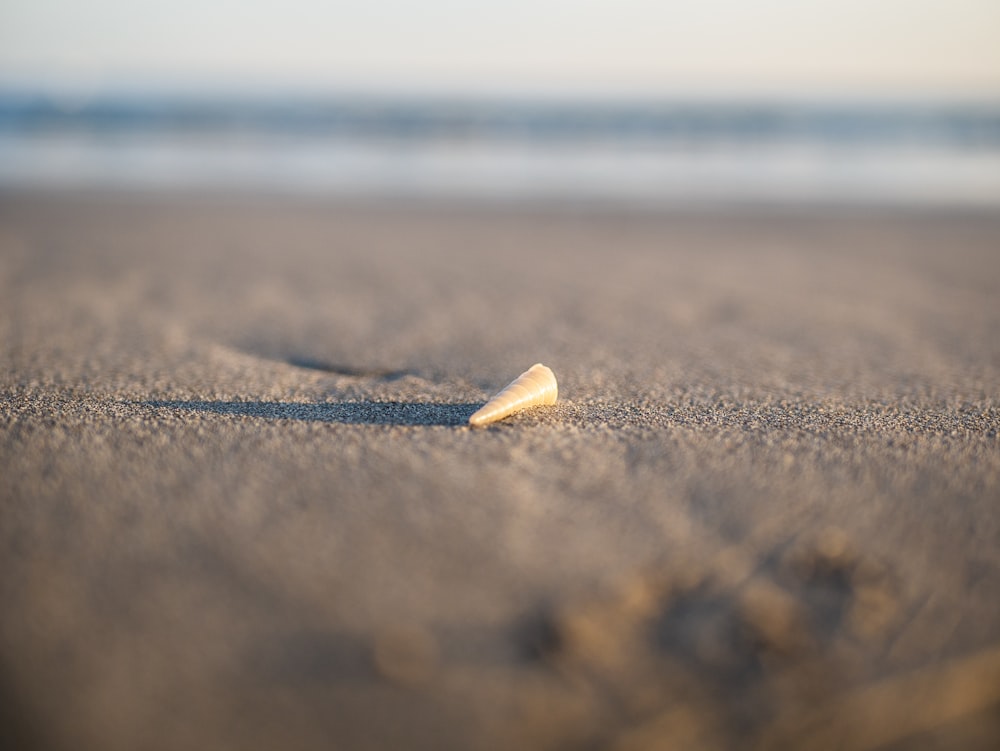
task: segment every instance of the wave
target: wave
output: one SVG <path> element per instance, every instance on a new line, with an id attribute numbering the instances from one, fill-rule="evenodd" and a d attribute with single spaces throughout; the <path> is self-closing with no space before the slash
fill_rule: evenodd
<path id="1" fill-rule="evenodd" d="M 662 205 L 685 203 L 839 203 L 983 206 L 1000 209 L 1000 105 L 993 103 L 881 103 L 655 102 L 623 103 L 401 99 L 352 97 L 296 98 L 108 96 L 72 101 L 37 94 L 0 92 L 0 187 L 84 187 L 290 191 L 354 196 L 623 202 Z"/>

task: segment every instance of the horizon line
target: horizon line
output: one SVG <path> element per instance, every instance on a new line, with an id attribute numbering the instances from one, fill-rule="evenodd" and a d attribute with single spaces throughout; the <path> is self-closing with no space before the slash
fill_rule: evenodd
<path id="1" fill-rule="evenodd" d="M 1000 102 L 1000 86 L 926 86 L 875 84 L 862 86 L 832 85 L 813 86 L 781 84 L 725 85 L 714 82 L 652 85 L 642 84 L 623 85 L 537 82 L 530 84 L 495 81 L 481 87 L 455 81 L 435 82 L 371 77 L 364 79 L 317 79 L 310 77 L 199 76 L 152 73 L 102 76 L 6 71 L 0 69 L 0 91 L 19 91 L 67 99 L 84 99 L 143 93 L 168 96 L 225 96 L 311 98 L 340 97 L 485 101 L 537 100 L 556 101 L 693 101 L 856 102 L 861 103 L 952 102 Z"/>

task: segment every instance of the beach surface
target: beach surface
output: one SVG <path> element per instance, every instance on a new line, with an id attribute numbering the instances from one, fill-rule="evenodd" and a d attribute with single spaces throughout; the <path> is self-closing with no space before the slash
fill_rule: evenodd
<path id="1" fill-rule="evenodd" d="M 409 205 L 285 198 L 6 192 L 0 198 L 0 746 L 55 749 L 874 749 L 997 748 L 1000 725 L 1000 214 L 799 209 L 645 212 L 565 206 Z M 554 369 L 560 401 L 476 430 L 466 422 L 487 397 L 537 361 Z"/>

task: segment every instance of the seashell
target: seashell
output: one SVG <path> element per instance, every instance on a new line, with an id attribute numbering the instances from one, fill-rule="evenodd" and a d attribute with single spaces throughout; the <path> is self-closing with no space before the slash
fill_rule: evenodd
<path id="1" fill-rule="evenodd" d="M 504 418 L 514 413 L 533 406 L 554 404 L 557 399 L 558 389 L 556 380 L 552 370 L 540 363 L 536 363 L 495 395 L 468 419 L 471 426 L 481 426 Z"/>

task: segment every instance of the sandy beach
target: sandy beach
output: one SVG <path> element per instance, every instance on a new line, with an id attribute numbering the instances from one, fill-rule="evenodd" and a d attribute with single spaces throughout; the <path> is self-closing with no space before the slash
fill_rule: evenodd
<path id="1" fill-rule="evenodd" d="M 803 208 L 647 212 L 563 206 L 393 204 L 243 196 L 5 192 L 0 197 L 0 744 L 7 748 L 118 749 L 994 749 L 1000 734 L 1000 214 Z M 560 401 L 478 430 L 465 423 L 486 398 L 536 361 L 550 366 L 559 380 Z"/>

